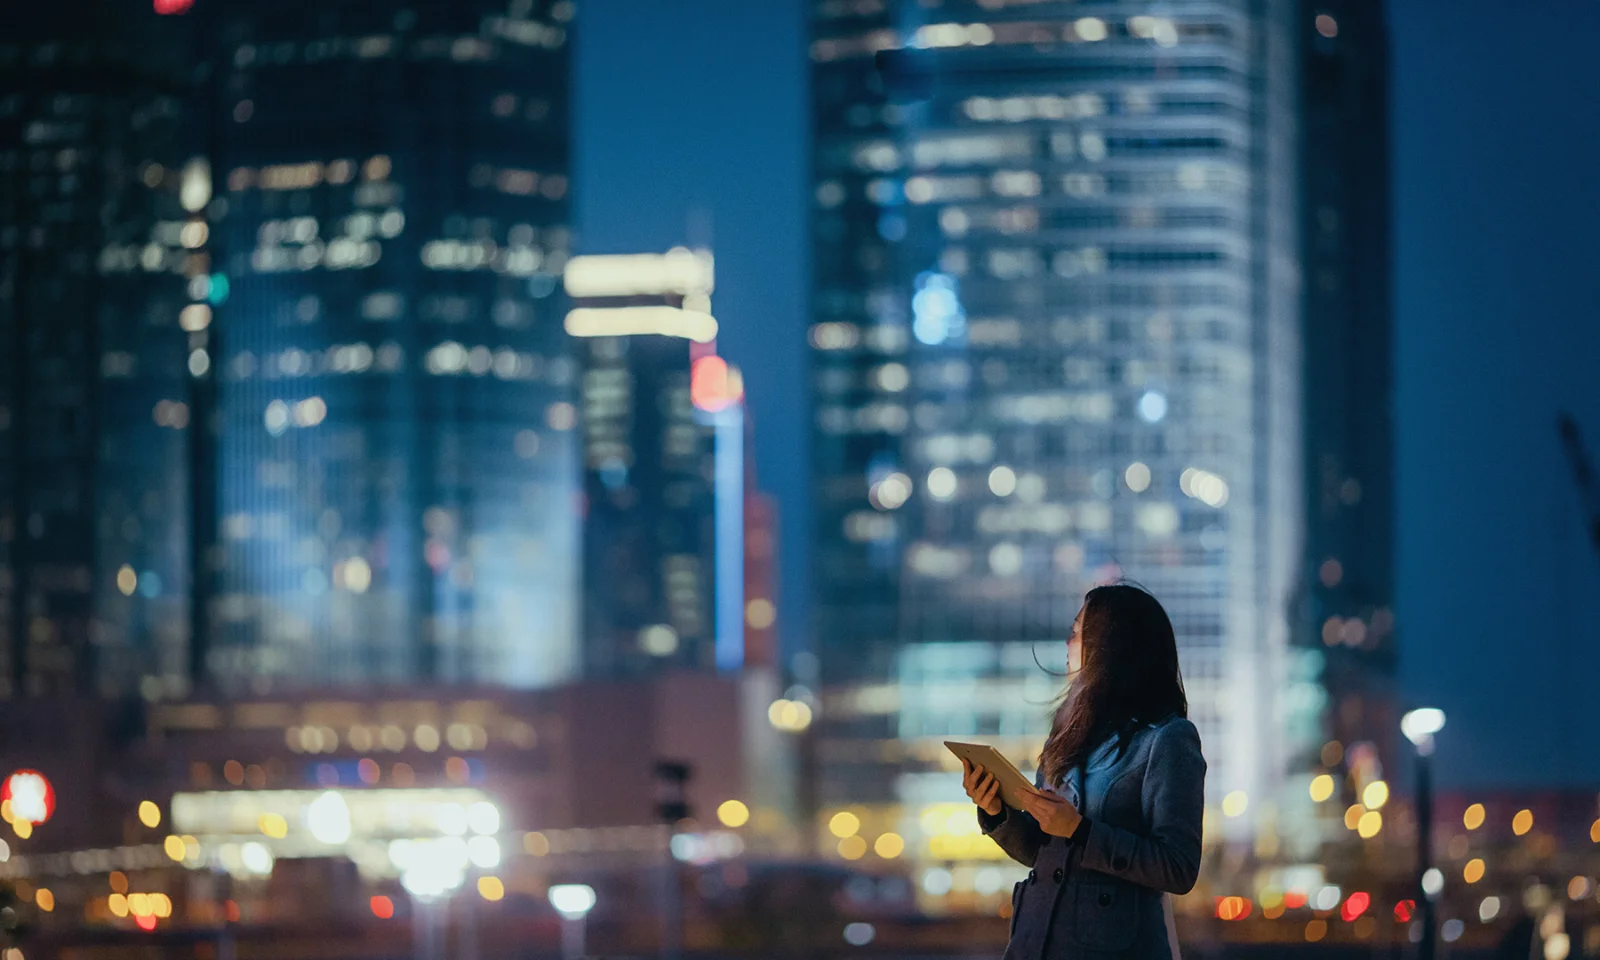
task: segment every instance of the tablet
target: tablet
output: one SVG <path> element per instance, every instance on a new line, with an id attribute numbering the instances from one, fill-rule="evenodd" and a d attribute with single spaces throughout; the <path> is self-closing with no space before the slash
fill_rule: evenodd
<path id="1" fill-rule="evenodd" d="M 985 769 L 999 780 L 1001 797 L 1006 804 L 1014 809 L 1024 809 L 1021 801 L 1024 794 L 1034 790 L 1033 784 L 1007 759 L 991 745 L 946 741 L 944 745 L 955 755 Z"/>

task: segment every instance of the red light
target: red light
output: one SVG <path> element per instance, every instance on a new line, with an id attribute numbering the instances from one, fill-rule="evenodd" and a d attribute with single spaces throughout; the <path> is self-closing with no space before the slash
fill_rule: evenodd
<path id="1" fill-rule="evenodd" d="M 43 773 L 30 769 L 21 769 L 12 773 L 0 786 L 0 802 L 8 803 L 11 822 L 23 821 L 33 825 L 41 824 L 49 820 L 55 810 L 56 798 L 53 787 Z"/>
<path id="2" fill-rule="evenodd" d="M 173 15 L 185 13 L 193 7 L 193 0 L 154 0 L 153 6 L 155 12 L 159 15 Z"/>
<path id="3" fill-rule="evenodd" d="M 1371 899 L 1369 894 L 1357 891 L 1351 894 L 1345 902 L 1341 911 L 1341 916 L 1345 922 L 1352 922 L 1362 915 L 1370 905 Z"/>
<path id="4" fill-rule="evenodd" d="M 742 381 L 737 372 L 731 369 L 723 358 L 712 355 L 702 357 L 694 361 L 691 370 L 691 400 L 696 408 L 708 412 L 718 412 L 728 407 L 743 395 Z"/>
<path id="5" fill-rule="evenodd" d="M 1216 916 L 1225 921 L 1241 920 L 1247 918 L 1251 913 L 1253 905 L 1249 899 L 1237 896 L 1217 897 L 1216 906 Z"/>
<path id="6" fill-rule="evenodd" d="M 228 922 L 238 922 L 240 919 L 240 909 L 238 903 L 232 899 L 225 902 L 225 911 Z"/>
<path id="7" fill-rule="evenodd" d="M 156 917 L 152 914 L 148 915 L 136 916 L 135 921 L 139 928 L 148 932 L 155 930 L 158 922 Z"/>
<path id="8" fill-rule="evenodd" d="M 1297 909 L 1306 906 L 1308 899 L 1308 893 L 1297 891 L 1291 891 L 1284 894 L 1284 907 L 1292 909 Z"/>
<path id="9" fill-rule="evenodd" d="M 388 896 L 373 896 L 370 902 L 371 910 L 377 918 L 386 920 L 394 917 L 394 906 L 392 901 Z"/>
<path id="10" fill-rule="evenodd" d="M 1397 903 L 1394 909 L 1394 917 L 1397 922 L 1404 923 L 1411 921 L 1415 911 L 1415 901 L 1408 899 Z"/>

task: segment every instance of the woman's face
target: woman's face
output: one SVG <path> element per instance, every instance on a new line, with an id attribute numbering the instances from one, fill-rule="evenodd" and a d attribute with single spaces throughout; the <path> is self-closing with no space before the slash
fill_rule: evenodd
<path id="1" fill-rule="evenodd" d="M 1068 642 L 1068 665 L 1069 673 L 1076 674 L 1082 669 L 1082 657 L 1083 647 L 1082 632 L 1083 610 L 1081 607 L 1074 621 L 1072 634 Z"/>

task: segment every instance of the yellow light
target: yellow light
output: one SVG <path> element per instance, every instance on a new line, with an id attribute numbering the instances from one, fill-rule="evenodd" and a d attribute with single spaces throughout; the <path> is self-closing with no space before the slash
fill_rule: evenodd
<path id="1" fill-rule="evenodd" d="M 173 835 L 169 835 L 165 840 L 163 844 L 164 851 L 169 858 L 175 861 L 182 861 L 186 853 L 186 846 L 180 837 Z"/>
<path id="2" fill-rule="evenodd" d="M 479 893 L 486 901 L 495 902 L 502 900 L 505 894 L 504 884 L 499 878 L 491 876 L 486 876 L 478 878 L 477 887 Z"/>
<path id="3" fill-rule="evenodd" d="M 582 338 L 656 335 L 686 339 L 705 344 L 716 338 L 719 324 L 710 313 L 665 306 L 631 306 L 608 308 L 577 308 L 568 313 L 564 325 L 569 336 Z"/>
<path id="4" fill-rule="evenodd" d="M 128 890 L 128 883 L 126 875 L 120 871 L 113 871 L 108 878 L 109 884 L 113 891 L 118 894 L 126 894 Z"/>
<path id="5" fill-rule="evenodd" d="M 1331 798 L 1335 788 L 1335 783 L 1333 777 L 1327 774 L 1322 774 L 1313 778 L 1310 784 L 1310 797 L 1314 802 L 1321 803 Z"/>
<path id="6" fill-rule="evenodd" d="M 1325 921 L 1320 919 L 1313 919 L 1307 923 L 1304 934 L 1304 937 L 1307 942 L 1317 942 L 1323 939 L 1327 932 L 1327 925 Z"/>
<path id="7" fill-rule="evenodd" d="M 53 912 L 55 906 L 55 902 L 53 892 L 47 888 L 41 887 L 35 892 L 34 903 L 43 912 Z"/>
<path id="8" fill-rule="evenodd" d="M 532 856 L 541 857 L 548 855 L 550 851 L 550 844 L 548 838 L 541 832 L 531 832 L 524 835 L 523 844 L 525 852 Z"/>
<path id="9" fill-rule="evenodd" d="M 138 816 L 141 823 L 148 828 L 154 828 L 160 825 L 161 817 L 161 811 L 157 804 L 152 801 L 147 800 L 140 803 L 138 809 Z"/>
<path id="10" fill-rule="evenodd" d="M 722 803 L 717 810 L 717 815 L 720 822 L 727 827 L 736 828 L 744 825 L 750 820 L 750 812 L 747 806 L 737 799 L 730 799 Z"/>
<path id="11" fill-rule="evenodd" d="M 1375 810 L 1369 810 L 1360 817 L 1357 824 L 1357 832 L 1362 839 L 1370 839 L 1376 836 L 1382 829 L 1382 814 Z"/>
<path id="12" fill-rule="evenodd" d="M 750 600 L 746 607 L 746 622 L 752 629 L 761 630 L 769 628 L 775 622 L 776 612 L 775 607 L 770 600 L 763 598 L 757 598 Z"/>
<path id="13" fill-rule="evenodd" d="M 13 830 L 18 838 L 25 840 L 30 838 L 33 830 L 33 825 L 30 821 L 19 818 L 12 823 Z"/>
<path id="14" fill-rule="evenodd" d="M 148 898 L 152 914 L 158 918 L 165 919 L 170 917 L 172 913 L 172 904 L 170 899 L 165 893 L 151 893 Z"/>
<path id="15" fill-rule="evenodd" d="M 1513 817 L 1512 828 L 1515 835 L 1520 836 L 1527 834 L 1533 828 L 1534 818 L 1533 813 L 1528 809 L 1522 809 Z"/>
<path id="16" fill-rule="evenodd" d="M 841 840 L 838 845 L 838 852 L 846 860 L 857 860 L 864 856 L 867 850 L 867 844 L 864 838 L 857 836 L 850 836 Z"/>
<path id="17" fill-rule="evenodd" d="M 1596 819 L 1591 826 L 1589 834 L 1593 843 L 1600 843 L 1600 819 Z"/>
<path id="18" fill-rule="evenodd" d="M 860 820 L 856 815 L 847 811 L 841 811 L 833 816 L 829 822 L 829 830 L 833 835 L 842 839 L 851 837 L 857 834 L 860 828 Z"/>
<path id="19" fill-rule="evenodd" d="M 1465 809 L 1463 817 L 1463 826 L 1469 830 L 1475 830 L 1483 825 L 1486 815 L 1485 807 L 1480 803 L 1474 803 Z"/>
<path id="20" fill-rule="evenodd" d="M 114 893 L 109 895 L 107 903 L 109 911 L 115 916 L 119 918 L 127 917 L 129 909 L 126 897 L 120 893 Z"/>
<path id="21" fill-rule="evenodd" d="M 209 327 L 212 319 L 211 311 L 209 305 L 197 303 L 188 305 L 180 312 L 179 321 L 181 329 L 187 332 L 195 333 L 203 331 Z"/>
<path id="22" fill-rule="evenodd" d="M 117 589 L 125 596 L 130 596 L 136 591 L 138 579 L 136 572 L 130 565 L 124 564 L 119 568 L 116 579 Z"/>
<path id="23" fill-rule="evenodd" d="M 1229 793 L 1224 797 L 1222 804 L 1222 811 L 1225 816 L 1232 818 L 1242 815 L 1248 809 L 1248 797 L 1245 792 L 1236 790 Z"/>
<path id="24" fill-rule="evenodd" d="M 258 827 L 261 833 L 271 838 L 280 839 L 286 837 L 288 825 L 284 817 L 275 813 L 264 813 L 258 819 Z"/>
<path id="25" fill-rule="evenodd" d="M 1362 799 L 1364 806 L 1371 810 L 1376 810 L 1384 806 L 1389 796 L 1389 788 L 1385 781 L 1375 780 L 1367 785 L 1363 792 Z"/>
<path id="26" fill-rule="evenodd" d="M 1354 804 L 1347 808 L 1344 817 L 1344 822 L 1347 829 L 1353 830 L 1357 829 L 1361 817 L 1366 811 L 1363 805 L 1359 804 Z"/>
<path id="27" fill-rule="evenodd" d="M 1486 868 L 1484 860 L 1480 858 L 1474 858 L 1466 863 L 1463 872 L 1463 878 L 1466 883 L 1473 884 L 1482 879 L 1485 873 Z"/>
<path id="28" fill-rule="evenodd" d="M 11 803 L 10 799 L 0 800 L 0 819 L 9 824 L 12 822 Z"/>
<path id="29" fill-rule="evenodd" d="M 880 835 L 874 843 L 873 850 L 880 857 L 887 859 L 893 859 L 899 857 L 904 850 L 905 846 L 903 838 L 897 834 L 892 832 Z"/>
<path id="30" fill-rule="evenodd" d="M 136 917 L 142 917 L 154 915 L 149 896 L 144 893 L 134 893 L 127 896 L 128 911 Z"/>

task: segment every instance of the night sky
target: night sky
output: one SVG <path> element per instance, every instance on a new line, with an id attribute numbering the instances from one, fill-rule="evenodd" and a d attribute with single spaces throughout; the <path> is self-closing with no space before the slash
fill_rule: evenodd
<path id="1" fill-rule="evenodd" d="M 1600 269 L 1592 236 L 1600 217 L 1600 88 L 1591 44 L 1600 31 L 1600 4 L 1553 0 L 1533 16 L 1507 16 L 1503 2 L 1398 0 L 1393 9 L 1399 556 L 1403 695 L 1409 704 L 1441 705 L 1450 719 L 1437 749 L 1441 780 L 1449 786 L 1593 785 L 1600 774 L 1600 557 L 1583 538 L 1582 508 L 1554 431 L 1556 411 L 1571 410 L 1600 456 Z M 577 162 L 580 248 L 587 253 L 662 250 L 681 243 L 710 243 L 716 252 L 722 352 L 744 368 L 756 429 L 758 482 L 782 500 L 785 565 L 779 619 L 788 650 L 800 649 L 806 627 L 806 425 L 809 408 L 805 365 L 807 115 L 804 0 L 589 0 L 579 30 Z"/>

